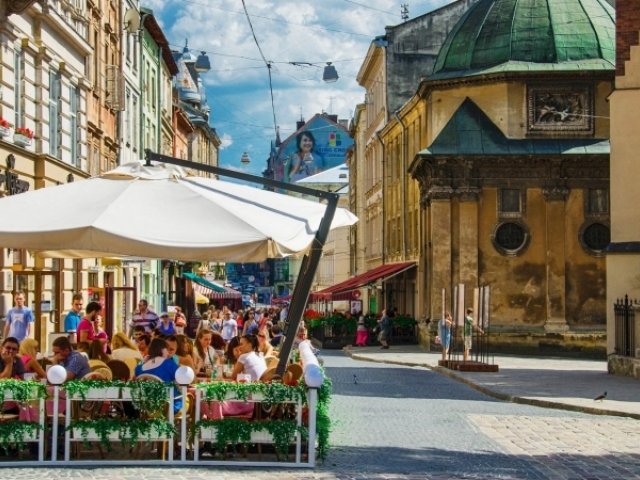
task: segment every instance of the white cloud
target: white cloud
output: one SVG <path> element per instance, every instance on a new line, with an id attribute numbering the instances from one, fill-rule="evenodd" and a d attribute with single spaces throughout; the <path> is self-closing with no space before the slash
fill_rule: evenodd
<path id="1" fill-rule="evenodd" d="M 354 2 L 344 0 L 306 1 L 278 0 L 252 0 L 246 2 L 256 36 L 266 59 L 273 63 L 271 70 L 276 118 L 283 139 L 294 131 L 296 122 L 301 116 L 306 119 L 324 111 L 337 114 L 341 118 L 350 118 L 356 105 L 364 100 L 364 90 L 354 81 L 372 39 L 385 33 L 385 26 L 401 23 L 399 2 L 392 0 L 358 0 Z M 221 163 L 233 165 L 238 163 L 243 151 L 248 151 L 252 160 L 245 172 L 257 174 L 263 170 L 275 135 L 267 69 L 255 43 L 241 3 L 237 0 L 144 0 L 161 18 L 165 34 L 173 48 L 182 48 L 187 38 L 191 49 L 207 51 L 213 68 L 203 78 L 212 112 L 211 123 L 223 140 Z M 414 17 L 439 7 L 453 0 L 426 0 L 411 8 L 410 15 Z M 335 84 L 322 83 L 322 69 L 327 61 L 334 62 L 340 78 Z M 311 62 L 317 66 L 293 66 L 286 62 Z"/>
<path id="2" fill-rule="evenodd" d="M 224 150 L 225 148 L 230 147 L 233 143 L 233 139 L 230 133 L 224 133 L 220 138 L 221 141 L 220 150 Z"/>

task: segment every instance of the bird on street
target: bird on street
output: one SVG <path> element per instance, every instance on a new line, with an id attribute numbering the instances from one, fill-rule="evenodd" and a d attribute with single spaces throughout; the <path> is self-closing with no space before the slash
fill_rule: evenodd
<path id="1" fill-rule="evenodd" d="M 605 391 L 604 393 L 594 398 L 594 401 L 603 401 L 607 396 L 607 392 Z"/>

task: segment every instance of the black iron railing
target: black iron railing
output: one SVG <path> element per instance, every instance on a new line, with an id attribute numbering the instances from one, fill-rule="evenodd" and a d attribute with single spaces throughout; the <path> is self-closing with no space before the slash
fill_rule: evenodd
<path id="1" fill-rule="evenodd" d="M 628 295 L 625 295 L 624 299 L 618 299 L 614 305 L 615 319 L 615 353 L 618 355 L 631 357 L 635 356 L 635 309 L 638 304 L 637 300 L 629 300 Z"/>

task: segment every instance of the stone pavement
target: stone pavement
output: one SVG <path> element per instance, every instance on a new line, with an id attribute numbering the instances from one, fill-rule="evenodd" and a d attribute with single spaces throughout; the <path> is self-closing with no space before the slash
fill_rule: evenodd
<path id="1" fill-rule="evenodd" d="M 499 399 L 545 407 L 563 409 L 595 414 L 622 416 L 640 419 L 640 381 L 632 378 L 608 374 L 606 360 L 583 360 L 570 358 L 496 355 L 490 357 L 488 362 L 499 366 L 499 372 L 468 372 L 454 371 L 438 366 L 438 361 L 441 357 L 440 353 L 427 351 L 416 345 L 398 345 L 382 351 L 379 347 L 346 347 L 344 351 L 354 359 L 402 365 L 425 367 L 462 382 L 484 393 Z M 607 398 L 601 402 L 593 399 L 607 391 Z"/>

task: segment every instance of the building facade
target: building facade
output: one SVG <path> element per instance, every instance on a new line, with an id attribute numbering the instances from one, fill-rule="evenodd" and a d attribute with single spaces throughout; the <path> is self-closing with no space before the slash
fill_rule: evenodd
<path id="1" fill-rule="evenodd" d="M 15 195 L 25 191 L 57 185 L 86 177 L 89 164 L 87 135 L 88 125 L 88 102 L 91 92 L 87 59 L 93 51 L 88 39 L 89 25 L 85 2 L 79 2 L 31 3 L 4 2 L 0 14 L 0 123 L 4 125 L 0 142 L 0 154 L 2 165 L 1 195 Z M 78 288 L 87 277 L 72 268 L 78 264 L 71 260 L 34 258 L 27 250 L 5 249 L 0 253 L 0 311 L 5 312 L 12 306 L 12 292 L 19 289 L 27 292 L 27 305 L 33 308 L 36 316 L 35 337 L 44 345 L 48 332 L 58 329 L 57 321 L 64 302 L 63 291 Z"/>
<path id="2" fill-rule="evenodd" d="M 613 304 L 627 296 L 632 300 L 640 298 L 640 279 L 638 273 L 640 258 L 640 229 L 636 207 L 639 196 L 635 183 L 635 174 L 638 170 L 637 153 L 640 148 L 640 141 L 636 133 L 635 113 L 640 106 L 640 9 L 637 2 L 630 0 L 616 0 L 616 39 L 617 43 L 615 89 L 610 98 L 611 120 L 611 159 L 610 168 L 611 186 L 611 242 L 607 254 L 607 293 L 606 297 L 607 319 L 607 348 L 609 371 L 640 378 L 640 361 L 638 357 L 640 342 L 640 328 L 637 322 L 638 316 L 637 312 L 625 321 L 624 316 L 616 317 Z M 632 311 L 638 307 L 632 306 Z"/>
<path id="3" fill-rule="evenodd" d="M 386 274 L 368 283 L 361 294 L 368 312 L 379 313 L 384 306 L 415 317 L 428 317 L 427 301 L 421 293 L 424 289 L 423 263 L 419 261 L 423 254 L 422 220 L 417 183 L 406 172 L 415 154 L 426 145 L 425 129 L 424 107 L 413 98 L 421 80 L 432 73 L 436 57 L 448 34 L 460 18 L 476 0 L 460 0 L 396 26 L 387 27 L 384 35 L 373 39 L 356 79 L 366 91 L 364 104 L 357 109 L 352 126 L 357 143 L 349 165 L 358 171 L 352 171 L 351 187 L 352 211 L 358 211 L 359 222 L 352 228 L 354 241 L 351 252 L 354 276 L 378 272 Z M 416 268 L 402 269 L 401 264 L 414 263 Z M 386 269 L 386 265 L 398 265 L 398 270 Z M 405 107 L 408 102 L 417 106 L 417 110 Z"/>
<path id="4" fill-rule="evenodd" d="M 209 123 L 208 111 L 195 115 L 179 102 L 174 83 L 177 67 L 167 40 L 151 10 L 140 11 L 137 0 L 73 0 L 56 2 L 1 2 L 0 8 L 0 196 L 16 195 L 22 192 L 81 180 L 126 162 L 142 159 L 144 147 L 166 154 L 217 165 L 220 141 Z M 146 259 L 47 259 L 35 256 L 26 250 L 2 248 L 0 252 L 0 317 L 12 306 L 12 292 L 25 290 L 28 305 L 34 309 L 36 316 L 35 336 L 43 346 L 47 344 L 49 333 L 59 331 L 74 292 L 81 292 L 87 301 L 96 300 L 112 306 L 108 325 L 116 331 L 121 329 L 135 307 L 135 299 L 145 297 L 158 311 L 172 300 L 162 288 L 158 261 Z M 188 155 L 189 141 L 195 145 Z"/>
<path id="5" fill-rule="evenodd" d="M 424 104 L 424 149 L 416 154 L 408 170 L 419 183 L 424 225 L 424 292 L 430 317 L 437 318 L 442 310 L 442 289 L 450 299 L 455 286 L 463 284 L 467 292 L 484 285 L 491 287 L 490 313 L 494 344 L 502 342 L 499 332 L 541 334 L 539 343 L 560 348 L 568 346 L 602 348 L 606 315 L 605 297 L 606 281 L 604 251 L 609 241 L 609 98 L 613 87 L 615 13 L 609 5 L 595 0 L 572 0 L 563 15 L 554 1 L 540 2 L 521 9 L 504 0 L 479 0 L 457 24 L 440 51 L 432 75 L 421 84 L 415 105 Z M 526 21 L 531 16 L 542 19 L 538 26 Z M 519 340 L 506 336 L 503 344 L 513 344 Z M 600 19 L 593 24 L 585 12 Z M 472 305 L 469 293 L 465 304 Z"/>

